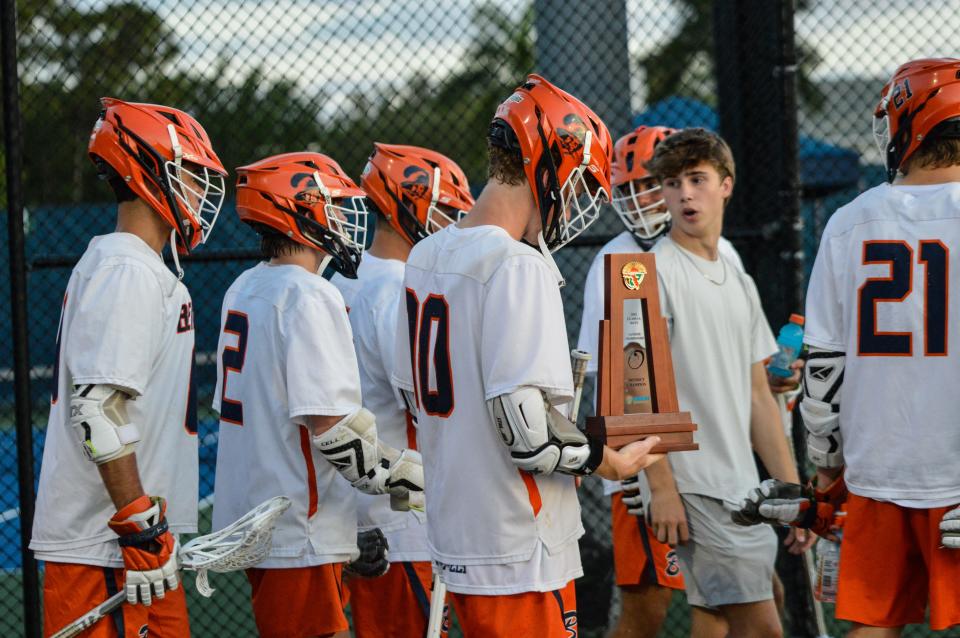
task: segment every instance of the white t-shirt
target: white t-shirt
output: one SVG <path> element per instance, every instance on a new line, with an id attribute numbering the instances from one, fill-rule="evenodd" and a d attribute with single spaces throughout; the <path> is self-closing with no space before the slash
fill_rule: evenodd
<path id="1" fill-rule="evenodd" d="M 359 367 L 359 373 L 364 406 L 376 416 L 378 436 L 386 443 L 398 449 L 416 446 L 416 432 L 403 403 L 391 381 L 399 309 L 403 299 L 404 262 L 397 260 L 385 259 L 366 253 L 363 258 L 363 269 L 359 280 L 361 284 L 349 313 Z M 358 524 L 362 530 L 379 527 L 386 537 L 390 548 L 388 557 L 391 562 L 430 560 L 425 517 L 421 512 L 395 512 L 390 507 L 390 498 L 386 495 L 375 496 L 357 493 Z M 334 284 L 350 280 L 340 277 Z"/>
<path id="2" fill-rule="evenodd" d="M 297 567 L 347 561 L 356 546 L 356 507 L 353 488 L 314 447 L 304 416 L 337 416 L 350 414 L 361 407 L 361 394 L 351 330 L 341 295 L 331 283 L 299 266 L 259 264 L 241 274 L 228 290 L 223 303 L 218 354 L 218 380 L 213 406 L 221 415 L 212 528 L 221 529 L 263 501 L 281 494 L 291 498 L 292 506 L 278 519 L 269 556 L 260 566 L 270 568 Z"/>
<path id="3" fill-rule="evenodd" d="M 487 400 L 525 386 L 540 388 L 554 405 L 568 402 L 572 397 L 572 379 L 562 303 L 556 276 L 540 252 L 511 238 L 500 226 L 465 228 L 449 226 L 416 244 L 408 259 L 404 280 L 407 312 L 400 315 L 394 385 L 412 390 L 414 367 L 417 378 L 419 437 L 425 465 L 429 541 L 432 557 L 450 590 L 458 593 L 501 594 L 555 589 L 581 574 L 576 540 L 583 534 L 574 478 L 565 474 L 535 475 L 523 473 L 513 464 L 487 408 Z M 413 367 L 409 343 L 412 333 L 418 346 Z"/>
<path id="4" fill-rule="evenodd" d="M 598 363 L 598 326 L 604 315 L 604 255 L 609 254 L 636 253 L 645 252 L 631 232 L 625 230 L 606 243 L 594 257 L 585 280 L 583 298 L 583 307 L 577 348 L 592 355 L 587 365 L 587 374 L 592 376 L 596 375 Z M 718 251 L 727 258 L 740 272 L 745 271 L 739 255 L 733 245 L 725 238 L 721 237 L 718 244 Z M 602 479 L 605 496 L 621 491 L 621 482 Z M 595 385 L 593 401 L 596 407 L 596 387 Z"/>
<path id="5" fill-rule="evenodd" d="M 751 394 L 751 366 L 776 352 L 776 343 L 763 313 L 756 287 L 751 277 L 740 270 L 724 255 L 711 262 L 682 249 L 668 235 L 654 246 L 662 313 L 671 332 L 671 350 L 680 410 L 690 412 L 698 427 L 695 438 L 700 450 L 669 454 L 669 459 L 679 492 L 704 495 L 736 504 L 759 482 L 750 436 Z"/>
<path id="6" fill-rule="evenodd" d="M 877 185 L 832 215 L 822 236 L 807 295 L 805 343 L 847 354 L 840 403 L 840 421 L 846 465 L 845 480 L 852 493 L 920 509 L 943 506 L 960 502 L 960 465 L 955 461 L 960 447 L 960 418 L 953 397 L 960 385 L 960 357 L 950 331 L 958 327 L 960 304 L 949 288 L 960 279 L 960 240 L 960 183 L 920 186 Z"/>
<path id="7" fill-rule="evenodd" d="M 192 390 L 194 337 L 193 310 L 188 290 L 140 237 L 127 233 L 116 233 L 93 238 L 71 276 L 66 290 L 59 332 L 53 396 L 42 463 L 31 546 L 40 560 L 118 567 L 123 566 L 116 535 L 106 524 L 116 511 L 94 463 L 84 457 L 78 437 L 70 423 L 71 392 L 75 384 L 112 384 L 137 397 L 127 402 L 128 420 L 138 425 L 141 439 L 135 446 L 139 473 L 146 494 L 167 498 L 167 520 L 173 533 L 193 533 L 197 526 L 198 470 L 195 394 Z"/>

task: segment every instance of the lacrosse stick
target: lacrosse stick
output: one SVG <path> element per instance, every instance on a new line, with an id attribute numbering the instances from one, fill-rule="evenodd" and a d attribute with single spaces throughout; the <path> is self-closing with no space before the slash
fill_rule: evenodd
<path id="1" fill-rule="evenodd" d="M 432 580 L 431 595 L 431 601 L 426 638 L 439 638 L 441 633 L 446 594 L 446 587 L 440 577 L 439 573 L 435 573 Z"/>
<path id="2" fill-rule="evenodd" d="M 178 555 L 181 570 L 196 571 L 196 587 L 201 596 L 210 597 L 215 590 L 209 584 L 208 571 L 222 573 L 242 570 L 253 566 L 262 561 L 269 553 L 275 520 L 291 505 L 290 498 L 277 496 L 261 504 L 230 525 L 216 532 L 194 538 L 180 548 Z M 126 593 L 121 591 L 54 634 L 51 638 L 70 638 L 78 635 L 121 606 L 126 600 Z"/>
<path id="3" fill-rule="evenodd" d="M 824 612 L 822 603 L 817 598 L 815 594 L 816 573 L 812 551 L 808 550 L 803 553 L 802 557 L 805 569 L 808 593 L 813 609 L 818 634 L 817 638 L 832 638 L 827 630 Z M 793 427 L 792 415 L 787 409 L 786 397 L 782 393 L 776 395 L 779 411 L 786 416 L 784 421 L 790 425 L 786 433 L 786 438 L 789 452 L 794 461 L 796 456 L 792 433 Z"/>
<path id="4" fill-rule="evenodd" d="M 574 393 L 569 416 L 570 421 L 576 425 L 588 363 L 593 356 L 589 353 L 574 349 L 571 352 L 571 366 L 573 371 Z"/>

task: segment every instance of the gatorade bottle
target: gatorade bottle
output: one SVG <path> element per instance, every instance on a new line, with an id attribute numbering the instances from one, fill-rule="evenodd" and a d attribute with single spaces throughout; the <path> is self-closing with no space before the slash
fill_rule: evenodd
<path id="1" fill-rule="evenodd" d="M 791 314 L 789 323 L 782 327 L 777 338 L 779 349 L 772 359 L 768 369 L 771 374 L 781 377 L 790 377 L 794 372 L 789 367 L 797 358 L 801 351 L 803 340 L 803 334 L 804 316 L 797 314 Z"/>
<path id="2" fill-rule="evenodd" d="M 816 546 L 817 564 L 815 596 L 818 601 L 832 603 L 836 602 L 837 585 L 839 569 L 840 550 L 840 543 L 821 537 L 817 542 Z"/>

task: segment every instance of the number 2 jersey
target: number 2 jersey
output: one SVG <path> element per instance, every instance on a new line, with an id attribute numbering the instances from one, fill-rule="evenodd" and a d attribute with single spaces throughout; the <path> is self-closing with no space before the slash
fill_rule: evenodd
<path id="1" fill-rule="evenodd" d="M 263 501 L 282 494 L 293 502 L 275 526 L 270 555 L 258 566 L 266 568 L 301 567 L 347 561 L 356 547 L 356 507 L 353 488 L 313 446 L 306 416 L 342 416 L 357 411 L 361 405 L 360 385 L 349 322 L 341 295 L 331 283 L 299 266 L 261 263 L 241 274 L 227 291 L 223 303 L 218 354 L 218 381 L 213 406 L 220 414 L 220 421 L 213 518 L 213 529 L 221 529 Z"/>
<path id="2" fill-rule="evenodd" d="M 960 306 L 950 292 L 950 283 L 960 281 L 957 253 L 960 243 L 960 183 L 917 186 L 881 185 L 867 191 L 832 215 L 823 234 L 807 293 L 805 343 L 845 354 L 845 371 L 839 400 L 847 485 L 854 494 L 911 507 L 931 508 L 960 502 L 960 413 L 956 406 L 956 394 L 960 385 L 960 357 L 950 331 L 958 327 Z"/>
<path id="3" fill-rule="evenodd" d="M 572 374 L 558 279 L 538 250 L 514 240 L 498 226 L 463 228 L 449 226 L 416 244 L 408 259 L 404 276 L 406 313 L 401 313 L 394 376 L 395 386 L 415 391 L 418 403 L 418 437 L 423 456 L 426 485 L 428 539 L 434 561 L 449 589 L 455 593 L 498 594 L 555 590 L 582 574 L 576 540 L 583 534 L 574 478 L 565 474 L 537 475 L 521 472 L 513 462 L 488 410 L 487 400 L 526 386 L 540 388 L 554 405 L 572 399 Z"/>
<path id="4" fill-rule="evenodd" d="M 47 428 L 30 549 L 42 560 L 117 567 L 123 566 L 116 535 L 106 524 L 116 511 L 95 463 L 86 458 L 69 419 L 73 385 L 102 383 L 122 389 L 133 397 L 126 405 L 129 422 L 138 425 L 141 439 L 134 445 L 140 477 L 145 493 L 167 498 L 167 520 L 174 533 L 196 532 L 198 493 L 198 453 L 196 433 L 196 407 L 193 380 L 194 329 L 192 304 L 188 291 L 152 248 L 135 234 L 115 233 L 93 238 L 72 273 L 65 294 L 58 335 L 52 402 Z"/>

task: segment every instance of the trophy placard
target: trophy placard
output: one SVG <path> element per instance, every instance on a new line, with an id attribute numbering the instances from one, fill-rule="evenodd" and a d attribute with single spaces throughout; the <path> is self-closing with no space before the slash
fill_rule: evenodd
<path id="1" fill-rule="evenodd" d="M 655 261 L 653 254 L 609 254 L 604 257 L 605 275 L 605 292 L 604 317 L 599 326 L 599 349 L 597 384 L 597 416 L 587 418 L 587 430 L 614 448 L 619 448 L 629 443 L 656 434 L 662 441 L 652 450 L 658 453 L 699 449 L 692 436 L 697 427 L 692 421 L 690 413 L 679 411 L 666 322 L 661 315 Z"/>

